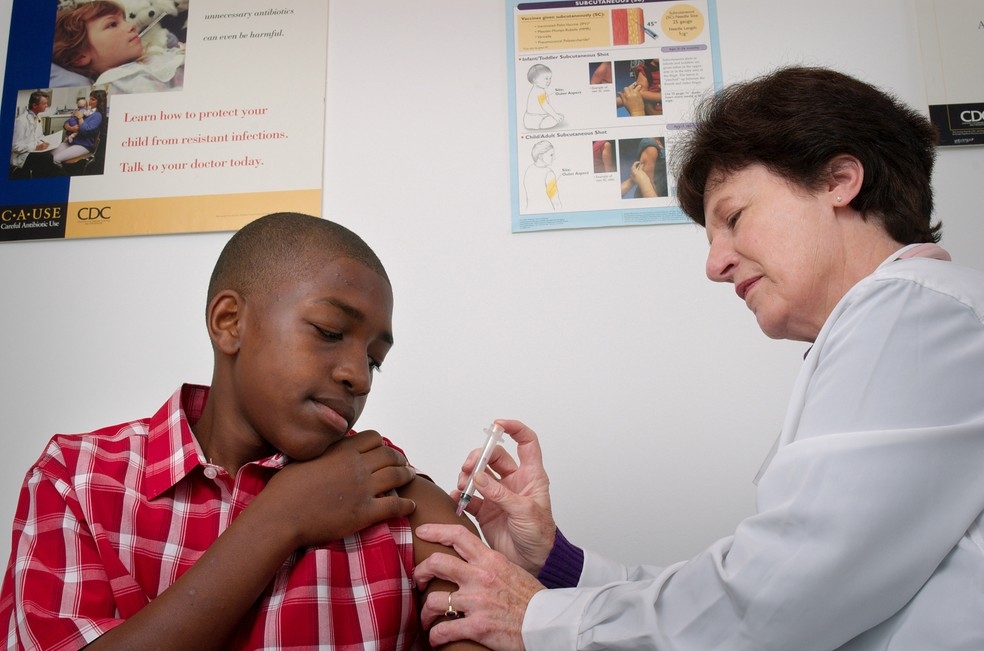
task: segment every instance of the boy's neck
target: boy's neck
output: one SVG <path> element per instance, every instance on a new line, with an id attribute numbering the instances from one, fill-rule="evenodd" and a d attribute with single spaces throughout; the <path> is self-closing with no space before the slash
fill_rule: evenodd
<path id="1" fill-rule="evenodd" d="M 246 464 L 276 454 L 275 450 L 266 445 L 257 446 L 248 441 L 248 437 L 242 437 L 236 434 L 235 420 L 223 416 L 216 406 L 222 403 L 213 386 L 210 392 L 198 422 L 191 424 L 191 429 L 208 463 L 223 467 L 231 477 L 235 477 L 239 469 Z"/>

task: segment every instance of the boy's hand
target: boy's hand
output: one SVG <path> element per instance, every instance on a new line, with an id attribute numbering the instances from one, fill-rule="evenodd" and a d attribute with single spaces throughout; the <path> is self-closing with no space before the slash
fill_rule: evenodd
<path id="1" fill-rule="evenodd" d="M 409 515 L 415 509 L 414 501 L 386 493 L 408 483 L 417 475 L 399 451 L 384 445 L 379 432 L 367 430 L 346 438 L 332 445 L 319 458 L 301 462 L 292 462 L 274 476 L 254 502 L 262 498 L 275 517 L 284 521 L 284 526 L 293 534 L 297 547 L 319 545 L 348 536 L 368 526 L 393 517 Z"/>

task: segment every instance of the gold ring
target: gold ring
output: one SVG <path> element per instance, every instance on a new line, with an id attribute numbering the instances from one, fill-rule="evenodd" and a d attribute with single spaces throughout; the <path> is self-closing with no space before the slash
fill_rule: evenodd
<path id="1" fill-rule="evenodd" d="M 451 617 L 455 618 L 459 617 L 459 613 L 453 606 L 452 601 L 452 597 L 453 593 L 449 592 L 448 599 L 448 607 L 444 614 L 445 617 Z"/>

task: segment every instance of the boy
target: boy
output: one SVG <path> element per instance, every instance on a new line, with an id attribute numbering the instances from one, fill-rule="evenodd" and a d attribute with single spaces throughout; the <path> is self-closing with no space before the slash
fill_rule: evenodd
<path id="1" fill-rule="evenodd" d="M 99 649 L 419 648 L 419 623 L 411 579 L 414 564 L 439 548 L 412 540 L 411 527 L 428 520 L 455 522 L 453 501 L 435 485 L 415 475 L 403 456 L 374 431 L 351 432 L 371 388 L 372 375 L 391 347 L 392 290 L 380 261 L 357 235 L 332 222 L 298 214 L 278 213 L 253 221 L 233 236 L 222 251 L 209 282 L 206 322 L 215 355 L 211 388 L 185 385 L 152 417 L 81 435 L 56 435 L 25 481 L 15 519 L 12 552 L 0 599 L 0 622 L 7 623 L 6 648 Z"/>

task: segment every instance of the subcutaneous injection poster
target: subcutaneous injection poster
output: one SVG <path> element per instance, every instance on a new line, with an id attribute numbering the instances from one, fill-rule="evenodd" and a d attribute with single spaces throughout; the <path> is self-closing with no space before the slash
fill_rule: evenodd
<path id="1" fill-rule="evenodd" d="M 10 156 L 9 173 L 0 173 L 0 241 L 78 238 L 235 230 L 265 213 L 296 210 L 320 216 L 323 171 L 328 2 L 280 2 L 268 0 L 118 0 L 118 6 L 91 0 L 13 0 L 0 117 L 0 149 Z"/>
<path id="2" fill-rule="evenodd" d="M 507 10 L 512 232 L 573 228 L 678 223 L 687 221 L 675 200 L 675 187 L 667 165 L 682 134 L 689 128 L 688 118 L 697 100 L 721 85 L 715 0 L 651 0 L 631 3 L 617 0 L 581 0 L 542 2 L 509 1 Z"/>
<path id="3" fill-rule="evenodd" d="M 984 145 L 984 68 L 981 64 L 984 59 L 984 0 L 917 0 L 916 7 L 920 42 L 930 119 L 939 130 L 941 146 Z"/>

